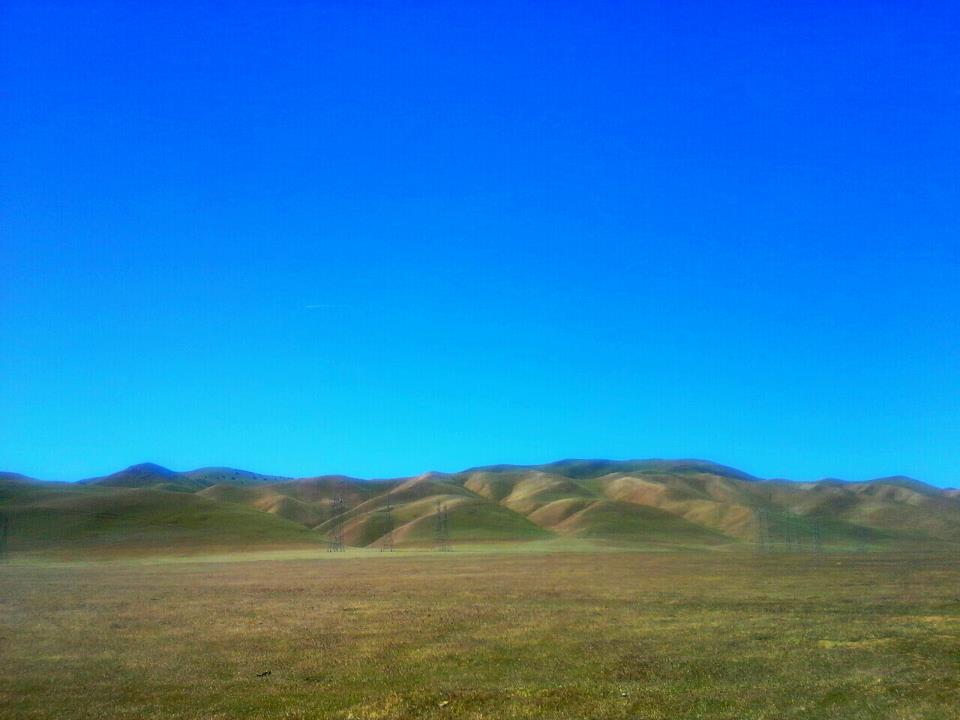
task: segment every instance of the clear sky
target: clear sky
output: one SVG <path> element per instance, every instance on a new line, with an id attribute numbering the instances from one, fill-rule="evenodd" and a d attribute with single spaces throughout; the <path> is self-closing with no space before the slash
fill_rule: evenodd
<path id="1" fill-rule="evenodd" d="M 938 484 L 960 484 L 960 12 L 954 2 L 480 2 L 144 3 L 46 3 L 5 1 L 0 17 L 0 468 L 50 479 L 77 479 L 149 460 L 179 469 L 221 464 L 292 476 L 330 472 L 383 477 L 501 462 L 533 463 L 568 457 L 703 457 L 767 477 L 860 479 L 901 472 Z"/>

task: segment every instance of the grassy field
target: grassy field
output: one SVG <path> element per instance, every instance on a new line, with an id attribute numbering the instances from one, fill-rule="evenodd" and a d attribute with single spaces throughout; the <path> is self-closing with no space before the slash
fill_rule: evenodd
<path id="1" fill-rule="evenodd" d="M 380 718 L 843 718 L 957 718 L 960 705 L 960 559 L 955 555 L 852 554 L 758 557 L 742 552 L 614 552 L 572 541 L 526 545 L 522 551 L 459 548 L 453 553 L 352 551 L 341 555 L 307 550 L 185 558 L 155 558 L 82 563 L 13 559 L 0 567 L 0 718 Z"/>

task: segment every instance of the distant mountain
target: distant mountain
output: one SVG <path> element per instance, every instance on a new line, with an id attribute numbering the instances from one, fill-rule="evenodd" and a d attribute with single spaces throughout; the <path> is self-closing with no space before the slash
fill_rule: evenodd
<path id="1" fill-rule="evenodd" d="M 0 472 L 0 483 L 34 484 L 34 483 L 42 482 L 35 479 L 21 474 L 10 472 Z"/>
<path id="2" fill-rule="evenodd" d="M 567 459 L 540 465 L 502 465 L 474 468 L 470 471 L 490 471 L 533 470 L 553 473 L 576 479 L 596 478 L 616 472 L 661 472 L 683 474 L 704 473 L 750 481 L 758 479 L 739 470 L 708 461 L 700 460 L 669 460 L 655 459 L 619 461 L 599 459 L 588 460 L 576 459 Z"/>
<path id="3" fill-rule="evenodd" d="M 162 484 L 178 484 L 186 480 L 182 475 L 162 466 L 151 463 L 142 463 L 127 468 L 107 476 L 92 478 L 79 481 L 80 484 L 89 485 L 97 485 L 111 487 L 145 487 Z"/>
<path id="4" fill-rule="evenodd" d="M 79 481 L 80 484 L 113 487 L 141 488 L 146 487 L 157 487 L 181 491 L 195 491 L 220 483 L 235 485 L 248 485 L 277 482 L 289 479 L 278 476 L 269 476 L 242 470 L 222 467 L 203 468 L 185 472 L 177 472 L 153 463 L 144 463 L 132 466 L 110 475 Z"/>
<path id="5" fill-rule="evenodd" d="M 335 475 L 296 479 L 217 467 L 178 472 L 149 462 L 76 483 L 45 483 L 11 473 L 0 473 L 0 509 L 10 520 L 11 549 L 82 552 L 124 549 L 134 552 L 326 543 L 339 525 L 347 545 L 375 547 L 390 533 L 396 547 L 432 544 L 439 508 L 446 513 L 452 543 L 514 542 L 561 537 L 644 547 L 748 547 L 759 540 L 763 522 L 770 542 L 814 542 L 815 531 L 828 548 L 937 546 L 960 549 L 960 491 L 940 489 L 902 475 L 865 482 L 764 480 L 738 470 L 704 460 L 633 460 L 623 461 L 570 459 L 538 465 L 501 465 L 478 467 L 455 473 L 426 473 L 417 477 L 370 481 Z M 344 513 L 332 517 L 339 498 Z"/>
<path id="6" fill-rule="evenodd" d="M 182 473 L 180 474 L 195 480 L 204 483 L 208 486 L 220 483 L 225 483 L 235 485 L 251 485 L 267 483 L 275 483 L 290 480 L 288 477 L 262 474 L 238 469 L 223 467 L 208 467 Z"/>
<path id="7" fill-rule="evenodd" d="M 942 494 L 944 489 L 929 484 L 916 479 L 904 476 L 893 476 L 876 479 L 868 482 L 874 485 L 896 486 L 933 496 L 938 496 Z"/>

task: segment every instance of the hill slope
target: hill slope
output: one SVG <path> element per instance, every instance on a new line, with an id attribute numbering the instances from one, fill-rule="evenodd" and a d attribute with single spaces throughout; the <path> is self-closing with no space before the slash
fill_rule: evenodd
<path id="1" fill-rule="evenodd" d="M 187 551 L 211 547 L 240 549 L 279 545 L 317 545 L 323 541 L 303 525 L 238 504 L 218 502 L 192 493 L 175 492 L 154 488 L 74 487 L 53 489 L 41 487 L 1 504 L 8 521 L 9 551 L 16 552 L 61 550 L 72 554 L 101 551 L 147 551 L 168 550 Z"/>
<path id="2" fill-rule="evenodd" d="M 815 532 L 828 547 L 911 544 L 960 546 L 960 498 L 955 490 L 942 490 L 909 478 L 895 477 L 856 483 L 827 480 L 815 483 L 762 480 L 738 470 L 702 460 L 566 460 L 535 466 L 502 465 L 476 468 L 452 474 L 428 473 L 410 478 L 369 481 L 334 475 L 295 479 L 224 468 L 204 468 L 180 473 L 154 464 L 136 465 L 111 475 L 74 483 L 46 483 L 10 473 L 0 473 L 0 511 L 9 518 L 10 551 L 125 549 L 132 551 L 303 544 L 324 545 L 339 524 L 348 545 L 376 547 L 390 536 L 396 547 L 430 546 L 434 539 L 439 507 L 445 508 L 452 543 L 517 542 L 561 536 L 614 543 L 712 547 L 751 544 L 758 540 L 764 522 L 770 543 L 812 542 Z M 340 499 L 344 512 L 337 520 L 332 517 Z"/>

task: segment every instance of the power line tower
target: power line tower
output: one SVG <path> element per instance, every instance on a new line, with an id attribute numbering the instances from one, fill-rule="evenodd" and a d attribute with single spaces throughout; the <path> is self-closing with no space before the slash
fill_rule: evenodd
<path id="1" fill-rule="evenodd" d="M 760 508 L 757 513 L 757 546 L 760 553 L 765 554 L 769 553 L 771 549 L 770 527 L 769 514 L 766 508 Z"/>
<path id="2" fill-rule="evenodd" d="M 803 530 L 805 529 L 803 520 L 796 516 L 792 516 L 791 522 L 792 548 L 794 552 L 803 552 L 804 536 Z"/>
<path id="3" fill-rule="evenodd" d="M 448 522 L 446 506 L 437 501 L 436 510 L 435 543 L 435 550 L 441 552 L 448 552 L 452 550 L 449 541 Z"/>
<path id="4" fill-rule="evenodd" d="M 345 549 L 343 535 L 343 525 L 344 503 L 342 495 L 338 494 L 335 498 L 332 507 L 332 515 L 331 540 L 328 546 L 328 551 L 333 552 L 343 552 Z"/>
<path id="5" fill-rule="evenodd" d="M 868 548 L 869 532 L 867 528 L 863 526 L 857 526 L 856 531 L 856 552 L 861 553 L 866 553 Z"/>
<path id="6" fill-rule="evenodd" d="M 822 526 L 820 518 L 814 518 L 812 524 L 811 531 L 812 549 L 815 554 L 822 554 L 823 550 L 822 545 Z"/>
<path id="7" fill-rule="evenodd" d="M 381 553 L 385 551 L 390 552 L 394 551 L 394 541 L 393 537 L 394 523 L 392 513 L 391 496 L 389 490 L 386 497 L 386 505 L 384 511 L 384 533 L 381 540 L 380 548 Z"/>
<path id="8" fill-rule="evenodd" d="M 772 512 L 766 508 L 759 508 L 757 512 L 757 550 L 763 554 L 775 551 L 790 553 L 814 553 L 818 554 L 822 552 L 822 524 L 819 518 L 808 519 L 791 512 Z"/>
<path id="9" fill-rule="evenodd" d="M 8 556 L 8 544 L 9 518 L 6 513 L 0 513 L 0 563 L 6 560 Z"/>

